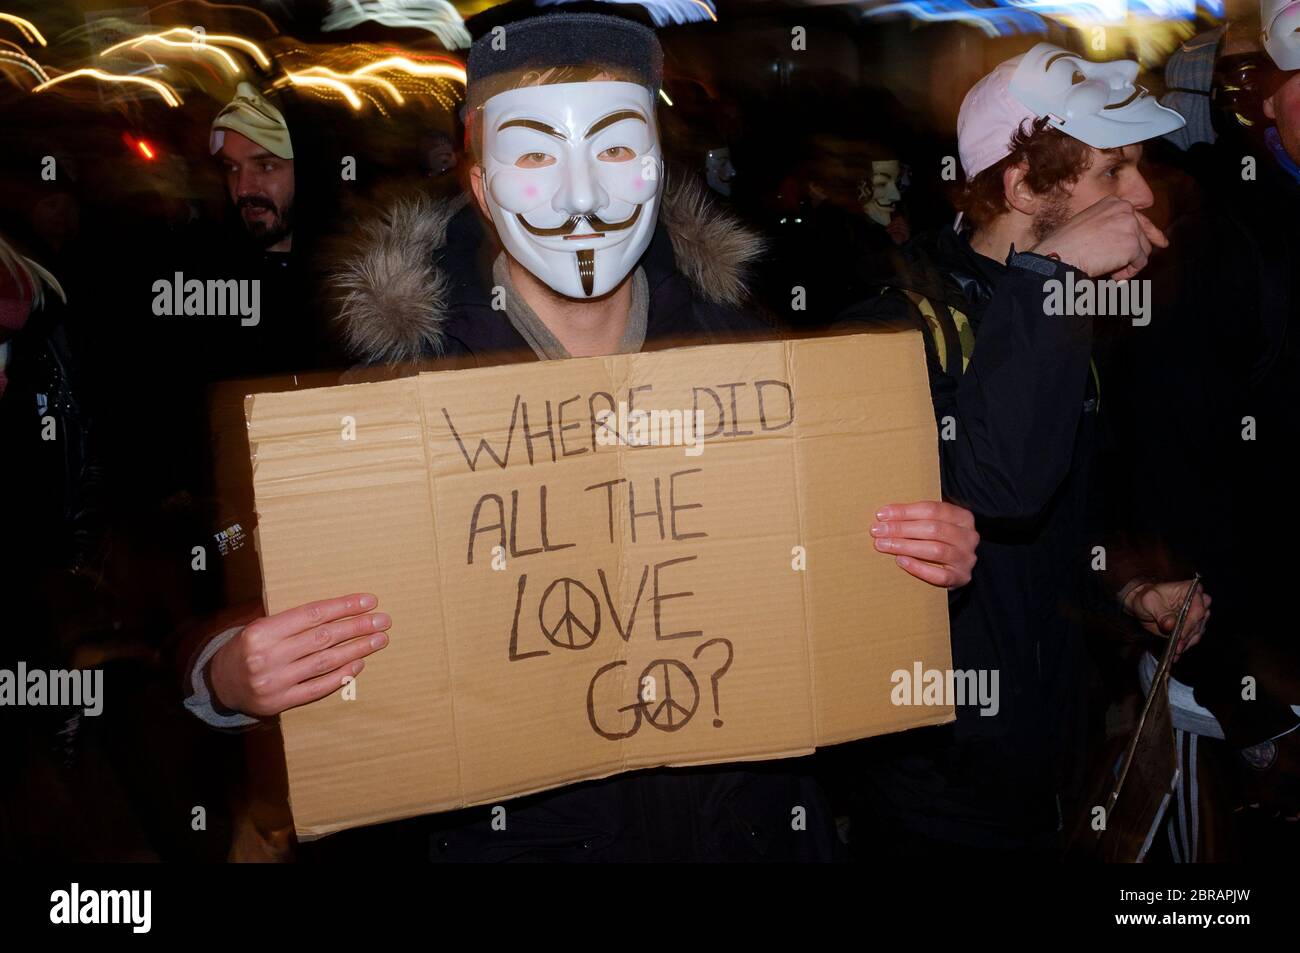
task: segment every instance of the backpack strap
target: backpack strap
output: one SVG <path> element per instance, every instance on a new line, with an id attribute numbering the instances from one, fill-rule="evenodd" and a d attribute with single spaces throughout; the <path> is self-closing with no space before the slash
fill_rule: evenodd
<path id="1" fill-rule="evenodd" d="M 908 289 L 898 289 L 912 302 L 924 319 L 924 331 L 930 338 L 938 355 L 943 372 L 959 377 L 966 372 L 972 359 L 975 345 L 975 334 L 968 318 L 963 312 L 940 302 L 937 308 L 931 300 L 918 292 Z M 1089 362 L 1098 408 L 1100 404 L 1101 384 L 1095 360 Z M 957 366 L 960 359 L 960 372 L 949 370 Z"/>
<path id="2" fill-rule="evenodd" d="M 952 311 L 941 302 L 936 306 L 928 297 L 913 290 L 899 288 L 901 292 L 911 301 L 923 318 L 923 331 L 929 336 L 937 354 L 943 371 L 951 374 L 964 372 L 969 362 L 969 354 L 965 349 L 960 326 L 955 320 Z M 960 316 L 973 351 L 974 335 L 965 316 Z M 960 372 L 949 370 L 960 366 Z"/>

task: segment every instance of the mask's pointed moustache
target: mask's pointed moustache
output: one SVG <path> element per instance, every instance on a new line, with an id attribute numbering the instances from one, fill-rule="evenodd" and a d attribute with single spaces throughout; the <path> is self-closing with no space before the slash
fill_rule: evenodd
<path id="1" fill-rule="evenodd" d="M 542 228 L 531 225 L 522 214 L 517 214 L 517 219 L 529 233 L 539 237 L 553 237 L 576 238 L 601 237 L 607 232 L 628 229 L 638 220 L 642 207 L 638 204 L 630 217 L 621 222 L 607 223 L 595 214 L 572 216 L 561 225 L 550 228 Z M 586 222 L 595 234 L 573 235 L 580 222 Z"/>

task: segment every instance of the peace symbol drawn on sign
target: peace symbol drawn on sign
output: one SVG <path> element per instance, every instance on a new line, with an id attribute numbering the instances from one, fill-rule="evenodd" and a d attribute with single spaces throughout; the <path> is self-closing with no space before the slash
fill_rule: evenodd
<path id="1" fill-rule="evenodd" d="M 647 678 L 654 678 L 658 685 L 656 700 L 642 702 L 647 721 L 660 730 L 668 732 L 679 730 L 688 723 L 698 707 L 699 699 L 699 689 L 697 680 L 689 668 L 681 662 L 669 659 L 659 659 L 650 663 L 642 674 L 638 684 L 644 685 Z M 674 688 L 669 667 L 678 669 L 685 679 L 679 677 Z M 662 669 L 661 677 L 652 673 Z M 682 703 L 689 698 L 688 704 Z"/>
<path id="2" fill-rule="evenodd" d="M 594 643 L 601 627 L 601 612 L 599 602 L 595 594 L 580 581 L 563 576 L 550 584 L 543 594 L 538 607 L 539 624 L 544 635 L 550 642 L 558 647 L 577 650 L 585 649 Z M 563 610 L 552 626 L 546 622 L 547 608 L 552 592 L 563 583 Z M 574 587 L 585 594 L 591 605 L 591 625 L 585 621 L 573 605 Z"/>

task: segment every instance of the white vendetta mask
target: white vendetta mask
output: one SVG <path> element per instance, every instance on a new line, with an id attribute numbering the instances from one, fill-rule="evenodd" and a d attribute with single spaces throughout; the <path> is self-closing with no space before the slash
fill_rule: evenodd
<path id="1" fill-rule="evenodd" d="M 1096 63 L 1048 43 L 1039 43 L 1024 55 L 1010 82 L 1010 92 L 1026 107 L 1066 134 L 1098 149 L 1114 148 L 1161 136 L 1184 125 L 1183 117 L 1175 111 L 1162 106 L 1141 87 L 1135 85 L 1138 69 L 1136 61 L 1124 60 Z"/>
<path id="2" fill-rule="evenodd" d="M 886 226 L 891 222 L 894 209 L 901 200 L 902 168 L 900 160 L 872 160 L 872 177 L 869 184 L 870 191 L 866 192 L 867 182 L 860 190 L 860 197 L 864 199 L 864 209 L 867 215 L 875 221 Z"/>
<path id="3" fill-rule="evenodd" d="M 651 93 L 647 88 L 630 82 L 594 81 L 518 88 L 490 97 L 483 106 L 484 197 L 497 231 L 508 252 L 536 277 L 558 293 L 575 299 L 608 294 L 628 275 L 650 243 L 656 222 L 663 165 Z"/>
<path id="4" fill-rule="evenodd" d="M 1262 36 L 1264 46 L 1278 68 L 1284 71 L 1300 70 L 1300 0 L 1261 0 L 1261 20 L 1264 25 Z"/>

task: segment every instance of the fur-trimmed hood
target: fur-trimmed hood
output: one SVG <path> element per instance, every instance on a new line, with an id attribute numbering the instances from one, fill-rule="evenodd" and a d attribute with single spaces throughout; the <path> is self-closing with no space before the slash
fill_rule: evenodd
<path id="1" fill-rule="evenodd" d="M 451 199 L 434 199 L 422 193 L 405 195 L 362 219 L 357 233 L 329 272 L 328 290 L 340 302 L 337 317 L 345 347 L 352 356 L 367 363 L 400 363 L 443 352 L 444 328 L 454 309 L 455 290 L 460 277 L 448 272 L 449 228 L 459 213 L 478 214 L 466 208 L 471 198 L 463 194 Z M 761 255 L 765 246 L 760 236 L 708 200 L 705 187 L 696 180 L 684 179 L 664 192 L 657 228 L 667 231 L 677 272 L 686 279 L 695 295 L 712 304 L 734 308 L 742 306 L 747 298 L 746 273 L 748 265 Z M 454 258 L 466 268 L 474 258 L 462 255 Z"/>

